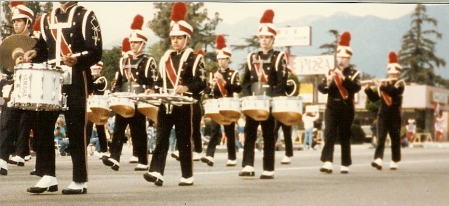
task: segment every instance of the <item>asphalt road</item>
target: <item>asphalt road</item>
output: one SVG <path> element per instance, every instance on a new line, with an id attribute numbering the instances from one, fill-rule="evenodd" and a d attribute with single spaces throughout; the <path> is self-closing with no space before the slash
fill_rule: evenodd
<path id="1" fill-rule="evenodd" d="M 128 163 L 131 153 L 130 148 L 125 145 L 120 170 L 114 171 L 103 165 L 99 159 L 89 155 L 89 181 L 87 194 L 67 196 L 61 194 L 61 190 L 71 182 L 71 157 L 57 157 L 57 176 L 59 184 L 59 191 L 54 193 L 46 193 L 39 195 L 27 194 L 26 189 L 37 183 L 39 177 L 28 175 L 34 166 L 35 159 L 28 161 L 24 167 L 9 165 L 9 176 L 0 176 L 1 206 L 13 205 L 122 205 L 254 205 L 377 205 L 448 205 L 449 201 L 449 142 L 440 148 L 435 144 L 429 143 L 424 147 L 402 148 L 402 160 L 397 171 L 388 170 L 389 161 L 384 160 L 383 170 L 379 171 L 370 166 L 374 151 L 368 144 L 352 146 L 353 164 L 350 168 L 350 174 L 339 174 L 340 146 L 336 145 L 334 165 L 334 174 L 324 174 L 318 171 L 322 164 L 319 160 L 320 150 L 295 151 L 291 165 L 280 165 L 284 151 L 276 151 L 276 161 L 275 180 L 262 180 L 258 178 L 262 171 L 262 152 L 256 152 L 256 179 L 243 179 L 237 176 L 242 167 L 225 167 L 227 154 L 222 151 L 216 154 L 214 167 L 210 167 L 200 162 L 194 162 L 194 185 L 189 187 L 179 187 L 178 182 L 181 177 L 179 162 L 168 156 L 164 185 L 159 187 L 145 181 L 142 176 L 144 172 L 133 171 L 135 165 Z M 391 159 L 390 148 L 386 148 L 385 160 Z M 243 152 L 238 152 L 238 161 L 240 165 Z"/>

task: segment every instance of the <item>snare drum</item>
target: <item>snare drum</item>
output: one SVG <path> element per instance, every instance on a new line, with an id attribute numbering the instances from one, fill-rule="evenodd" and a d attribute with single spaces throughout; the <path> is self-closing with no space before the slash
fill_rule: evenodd
<path id="1" fill-rule="evenodd" d="M 285 125 L 289 126 L 296 125 L 302 120 L 302 116 L 303 110 L 302 100 L 298 97 L 290 96 L 282 96 L 278 97 L 273 97 L 272 100 L 271 104 L 272 108 L 272 113 L 273 117 Z"/>
<path id="2" fill-rule="evenodd" d="M 158 107 L 148 103 L 140 102 L 139 102 L 137 106 L 138 111 L 150 119 L 155 122 L 157 122 Z"/>
<path id="3" fill-rule="evenodd" d="M 92 111 L 95 114 L 99 115 L 100 117 L 104 117 L 104 116 L 108 117 L 109 115 L 109 106 L 108 101 L 109 97 L 108 96 L 100 95 L 93 95 L 88 97 L 88 106 Z"/>
<path id="4" fill-rule="evenodd" d="M 109 108 L 116 113 L 125 118 L 129 118 L 134 116 L 135 112 L 135 106 L 134 102 L 130 99 L 126 97 L 119 97 L 122 96 L 126 96 L 130 95 L 130 93 L 124 92 L 117 92 L 119 93 L 114 93 L 112 94 L 114 95 L 109 97 Z"/>
<path id="5" fill-rule="evenodd" d="M 240 105 L 240 101 L 238 98 L 230 97 L 223 97 L 225 98 L 220 98 L 218 99 L 219 103 L 219 113 L 223 115 L 226 118 L 230 119 L 235 122 L 238 121 L 241 115 Z"/>
<path id="6" fill-rule="evenodd" d="M 204 101 L 204 106 L 205 116 L 210 118 L 217 123 L 221 125 L 229 125 L 233 122 L 229 119 L 224 117 L 219 111 L 219 100 L 217 99 L 208 99 Z"/>
<path id="7" fill-rule="evenodd" d="M 64 110 L 65 106 L 65 96 L 61 94 L 62 86 L 62 75 L 63 71 L 59 68 L 53 67 L 47 64 L 27 63 L 19 64 L 14 67 L 15 72 L 14 77 L 14 90 L 11 95 L 11 100 L 10 104 L 13 107 L 26 110 L 32 110 L 39 111 L 43 110 L 50 111 Z"/>
<path id="8" fill-rule="evenodd" d="M 266 96 L 248 96 L 242 98 L 242 104 L 241 109 L 243 112 L 245 114 L 257 121 L 263 121 L 267 120 L 270 114 L 270 97 Z"/>

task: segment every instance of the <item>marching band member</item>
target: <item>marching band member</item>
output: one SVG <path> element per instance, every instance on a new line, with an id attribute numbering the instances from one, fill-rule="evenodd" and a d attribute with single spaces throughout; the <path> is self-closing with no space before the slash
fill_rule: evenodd
<path id="1" fill-rule="evenodd" d="M 350 143 L 351 131 L 351 127 L 354 117 L 355 112 L 354 103 L 354 96 L 361 88 L 359 81 L 359 72 L 350 66 L 350 59 L 352 55 L 352 51 L 350 47 L 350 41 L 351 37 L 349 32 L 344 32 L 340 37 L 338 44 L 336 56 L 338 67 L 330 70 L 326 80 L 322 83 L 318 85 L 318 90 L 324 94 L 328 94 L 324 118 L 325 120 L 325 144 L 322 151 L 321 160 L 324 164 L 320 170 L 321 172 L 332 173 L 332 166 L 335 140 L 337 133 L 337 129 L 340 138 L 341 150 L 341 173 L 346 174 L 349 172 L 349 167 L 352 163 L 351 156 L 351 147 Z"/>
<path id="2" fill-rule="evenodd" d="M 435 134 L 436 140 L 439 144 L 438 147 L 441 148 L 442 148 L 443 136 L 444 131 L 444 127 L 443 120 L 444 120 L 441 115 L 441 113 L 438 113 L 435 120 Z"/>
<path id="3" fill-rule="evenodd" d="M 205 93 L 210 95 L 216 99 L 223 97 L 233 97 L 235 93 L 237 94 L 241 92 L 241 87 L 239 79 L 239 73 L 235 70 L 229 68 L 230 59 L 232 55 L 231 51 L 226 46 L 224 35 L 218 35 L 216 38 L 216 52 L 219 68 L 216 72 L 211 72 L 209 81 L 210 87 L 206 89 Z M 220 140 L 222 135 L 220 124 L 212 120 L 211 121 L 211 133 L 209 143 L 206 152 L 206 157 L 202 157 L 201 161 L 212 167 L 214 163 L 214 155 L 216 147 Z M 229 125 L 224 125 L 224 132 L 227 138 L 227 144 L 228 158 L 226 166 L 235 166 L 237 162 L 236 161 L 235 127 L 235 122 L 233 122 Z"/>
<path id="4" fill-rule="evenodd" d="M 88 177 L 87 173 L 86 142 L 86 103 L 87 95 L 92 89 L 92 82 L 86 80 L 91 78 L 90 67 L 101 60 L 102 54 L 102 43 L 101 30 L 94 12 L 76 4 L 78 2 L 68 2 L 62 1 L 59 8 L 55 8 L 52 12 L 43 15 L 41 19 L 41 36 L 34 48 L 25 54 L 25 60 L 29 62 L 42 62 L 55 59 L 56 61 L 60 60 L 61 65 L 72 71 L 70 76 L 72 80 L 62 86 L 62 93 L 67 94 L 67 104 L 68 110 L 64 112 L 66 120 L 70 143 L 69 147 L 71 155 L 73 167 L 73 178 L 71 183 L 66 189 L 62 190 L 62 194 L 83 194 L 87 193 L 87 185 Z M 41 155 L 37 154 L 36 165 L 36 170 L 44 174 L 43 178 L 33 187 L 27 190 L 32 193 L 38 193 L 46 190 L 51 191 L 57 191 L 57 182 L 54 172 L 55 168 L 54 149 L 54 144 L 52 136 L 46 136 L 45 142 L 42 141 Z M 44 126 L 44 128 L 52 128 L 56 118 L 51 117 L 52 126 Z"/>
<path id="5" fill-rule="evenodd" d="M 181 2 L 177 2 L 173 4 L 171 17 L 170 30 L 169 34 L 172 48 L 165 52 L 160 62 L 159 69 L 163 84 L 163 91 L 166 93 L 170 92 L 179 95 L 183 95 L 191 94 L 194 99 L 199 100 L 200 94 L 206 87 L 205 78 L 204 57 L 200 54 L 195 54 L 188 45 L 192 38 L 193 30 L 192 26 L 185 21 L 188 9 L 185 3 Z M 171 130 L 174 124 L 179 154 L 179 159 L 181 167 L 182 177 L 178 186 L 188 186 L 193 185 L 194 179 L 193 175 L 192 154 L 192 143 L 193 123 L 193 105 L 185 104 L 178 106 L 170 104 L 161 104 L 159 107 L 157 121 L 157 141 L 150 165 L 149 171 L 143 175 L 146 181 L 153 182 L 158 186 L 162 186 L 167 154 L 169 147 L 169 139 Z"/>
<path id="6" fill-rule="evenodd" d="M 144 22 L 143 16 L 139 15 L 136 15 L 131 26 L 132 31 L 129 37 L 131 51 L 127 53 L 132 56 L 125 55 L 121 60 L 120 64 L 120 68 L 115 86 L 115 92 L 129 92 L 137 94 L 140 93 L 154 93 L 155 87 L 155 81 L 154 76 L 157 75 L 157 68 L 155 60 L 151 57 L 143 53 L 143 51 L 148 40 L 141 30 Z M 148 156 L 146 128 L 146 116 L 140 112 L 136 111 L 133 117 L 126 118 L 118 114 L 115 115 L 115 123 L 112 140 L 110 147 L 110 157 L 103 158 L 103 162 L 106 166 L 110 166 L 115 171 L 119 170 L 120 164 L 120 158 L 122 151 L 124 140 L 126 140 L 125 132 L 127 125 L 130 128 L 132 140 L 133 150 L 138 158 L 138 163 L 134 171 L 144 170 L 148 170 Z M 135 105 L 136 109 L 137 111 L 137 105 Z"/>
<path id="7" fill-rule="evenodd" d="M 404 91 L 405 84 L 402 80 L 398 80 L 400 73 L 402 69 L 398 62 L 397 56 L 395 52 L 389 52 L 389 62 L 387 68 L 388 77 L 391 81 L 378 82 L 377 78 L 374 81 L 375 86 L 377 86 L 377 93 L 372 90 L 369 83 L 366 85 L 365 92 L 370 101 L 375 102 L 380 100 L 381 102 L 380 108 L 378 114 L 378 144 L 377 144 L 374 156 L 374 160 L 371 165 L 381 171 L 385 147 L 385 141 L 388 133 L 390 136 L 391 141 L 392 159 L 390 166 L 390 170 L 396 170 L 398 166 L 397 163 L 401 160 L 400 141 L 401 119 L 401 115 L 402 95 Z"/>
<path id="8" fill-rule="evenodd" d="M 24 166 L 25 161 L 25 157 L 30 155 L 29 140 L 30 129 L 29 119 L 30 117 L 29 112 L 24 110 L 8 107 L 6 101 L 2 107 L 1 117 L 0 154 L 0 175 L 7 175 L 7 162 L 20 166 Z M 34 12 L 23 4 L 25 2 L 11 2 L 10 4 L 12 12 L 12 18 L 14 33 L 16 34 L 29 36 L 35 39 L 32 31 L 33 26 Z M 6 93 L 10 93 L 13 82 L 13 73 L 2 67 L 2 73 L 6 74 L 6 78 L 2 80 L 2 90 L 5 89 Z M 21 50 L 14 50 L 12 56 L 14 64 L 22 63 L 24 51 L 20 49 Z M 11 154 L 16 154 L 13 156 L 9 159 Z M 17 127 L 17 122 L 20 125 Z"/>
<path id="9" fill-rule="evenodd" d="M 273 25 L 274 11 L 270 9 L 265 11 L 260 21 L 258 34 L 261 51 L 249 54 L 247 60 L 247 64 L 242 82 L 242 92 L 243 96 L 250 96 L 254 93 L 257 95 L 261 95 L 265 92 L 267 96 L 285 96 L 285 87 L 286 81 L 285 76 L 287 65 L 286 55 L 282 52 L 274 50 L 273 46 L 276 34 L 275 26 Z M 243 158 L 242 165 L 243 169 L 238 176 L 255 176 L 254 167 L 254 149 L 257 136 L 257 127 L 261 125 L 264 140 L 263 161 L 263 172 L 260 177 L 262 179 L 274 179 L 275 141 L 274 130 L 275 122 L 274 117 L 270 114 L 267 120 L 263 121 L 257 121 L 247 115 L 244 131 L 245 136 Z M 262 89 L 267 89 L 263 91 Z"/>
<path id="10" fill-rule="evenodd" d="M 107 87 L 107 79 L 103 76 L 101 75 L 101 71 L 103 67 L 103 62 L 101 61 L 90 67 L 91 71 L 91 72 L 93 79 L 92 78 L 93 84 L 93 95 L 104 95 L 105 91 Z M 101 157 L 107 153 L 108 152 L 107 141 L 105 130 L 105 126 L 101 125 L 95 124 L 96 130 L 98 134 L 98 139 L 100 147 L 100 151 L 96 151 L 99 152 Z M 90 137 L 91 134 L 93 129 L 93 122 L 89 121 L 88 122 L 86 128 L 86 137 Z"/>
<path id="11" fill-rule="evenodd" d="M 408 144 L 408 147 L 413 148 L 413 144 L 416 133 L 416 129 L 415 120 L 416 119 L 410 118 L 408 120 L 408 125 L 406 125 L 406 132 L 407 130 L 406 136 Z"/>

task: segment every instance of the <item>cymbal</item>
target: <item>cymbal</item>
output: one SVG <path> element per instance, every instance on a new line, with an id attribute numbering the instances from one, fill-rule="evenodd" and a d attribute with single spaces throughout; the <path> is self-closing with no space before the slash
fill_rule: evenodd
<path id="1" fill-rule="evenodd" d="M 12 56 L 13 51 L 18 48 L 23 50 L 23 52 L 27 52 L 33 48 L 36 42 L 36 40 L 27 35 L 19 34 L 15 34 L 6 38 L 0 45 L 0 61 L 2 66 L 9 72 L 13 73 L 15 64 L 14 60 Z"/>

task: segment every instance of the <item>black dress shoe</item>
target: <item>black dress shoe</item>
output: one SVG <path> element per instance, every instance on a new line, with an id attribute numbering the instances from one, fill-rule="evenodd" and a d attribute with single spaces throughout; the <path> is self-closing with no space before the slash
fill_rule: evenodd
<path id="1" fill-rule="evenodd" d="M 58 185 L 53 185 L 46 188 L 36 187 L 31 187 L 27 189 L 27 192 L 35 194 L 39 194 L 45 192 L 45 191 L 54 192 L 58 191 Z"/>
<path id="2" fill-rule="evenodd" d="M 214 164 L 214 162 L 209 160 L 209 159 L 205 157 L 201 157 L 201 160 L 200 158 L 201 162 L 205 163 L 209 166 L 213 166 Z"/>
<path id="3" fill-rule="evenodd" d="M 112 161 L 111 161 L 109 157 L 105 158 L 103 158 L 102 161 L 104 165 L 109 166 L 114 170 L 117 171 L 119 170 L 120 166 L 116 164 Z"/>
<path id="4" fill-rule="evenodd" d="M 146 174 L 143 174 L 144 179 L 149 182 L 153 182 L 154 184 L 158 186 L 162 186 L 163 184 L 163 180 L 159 179 L 159 178 L 152 175 L 148 173 L 144 173 Z"/>
<path id="5" fill-rule="evenodd" d="M 322 168 L 320 168 L 320 171 L 326 173 L 330 174 L 331 172 L 332 174 L 332 169 Z"/>
<path id="6" fill-rule="evenodd" d="M 86 194 L 87 192 L 87 188 L 79 189 L 73 189 L 67 188 L 62 190 L 62 194 L 70 195 L 73 194 Z"/>

